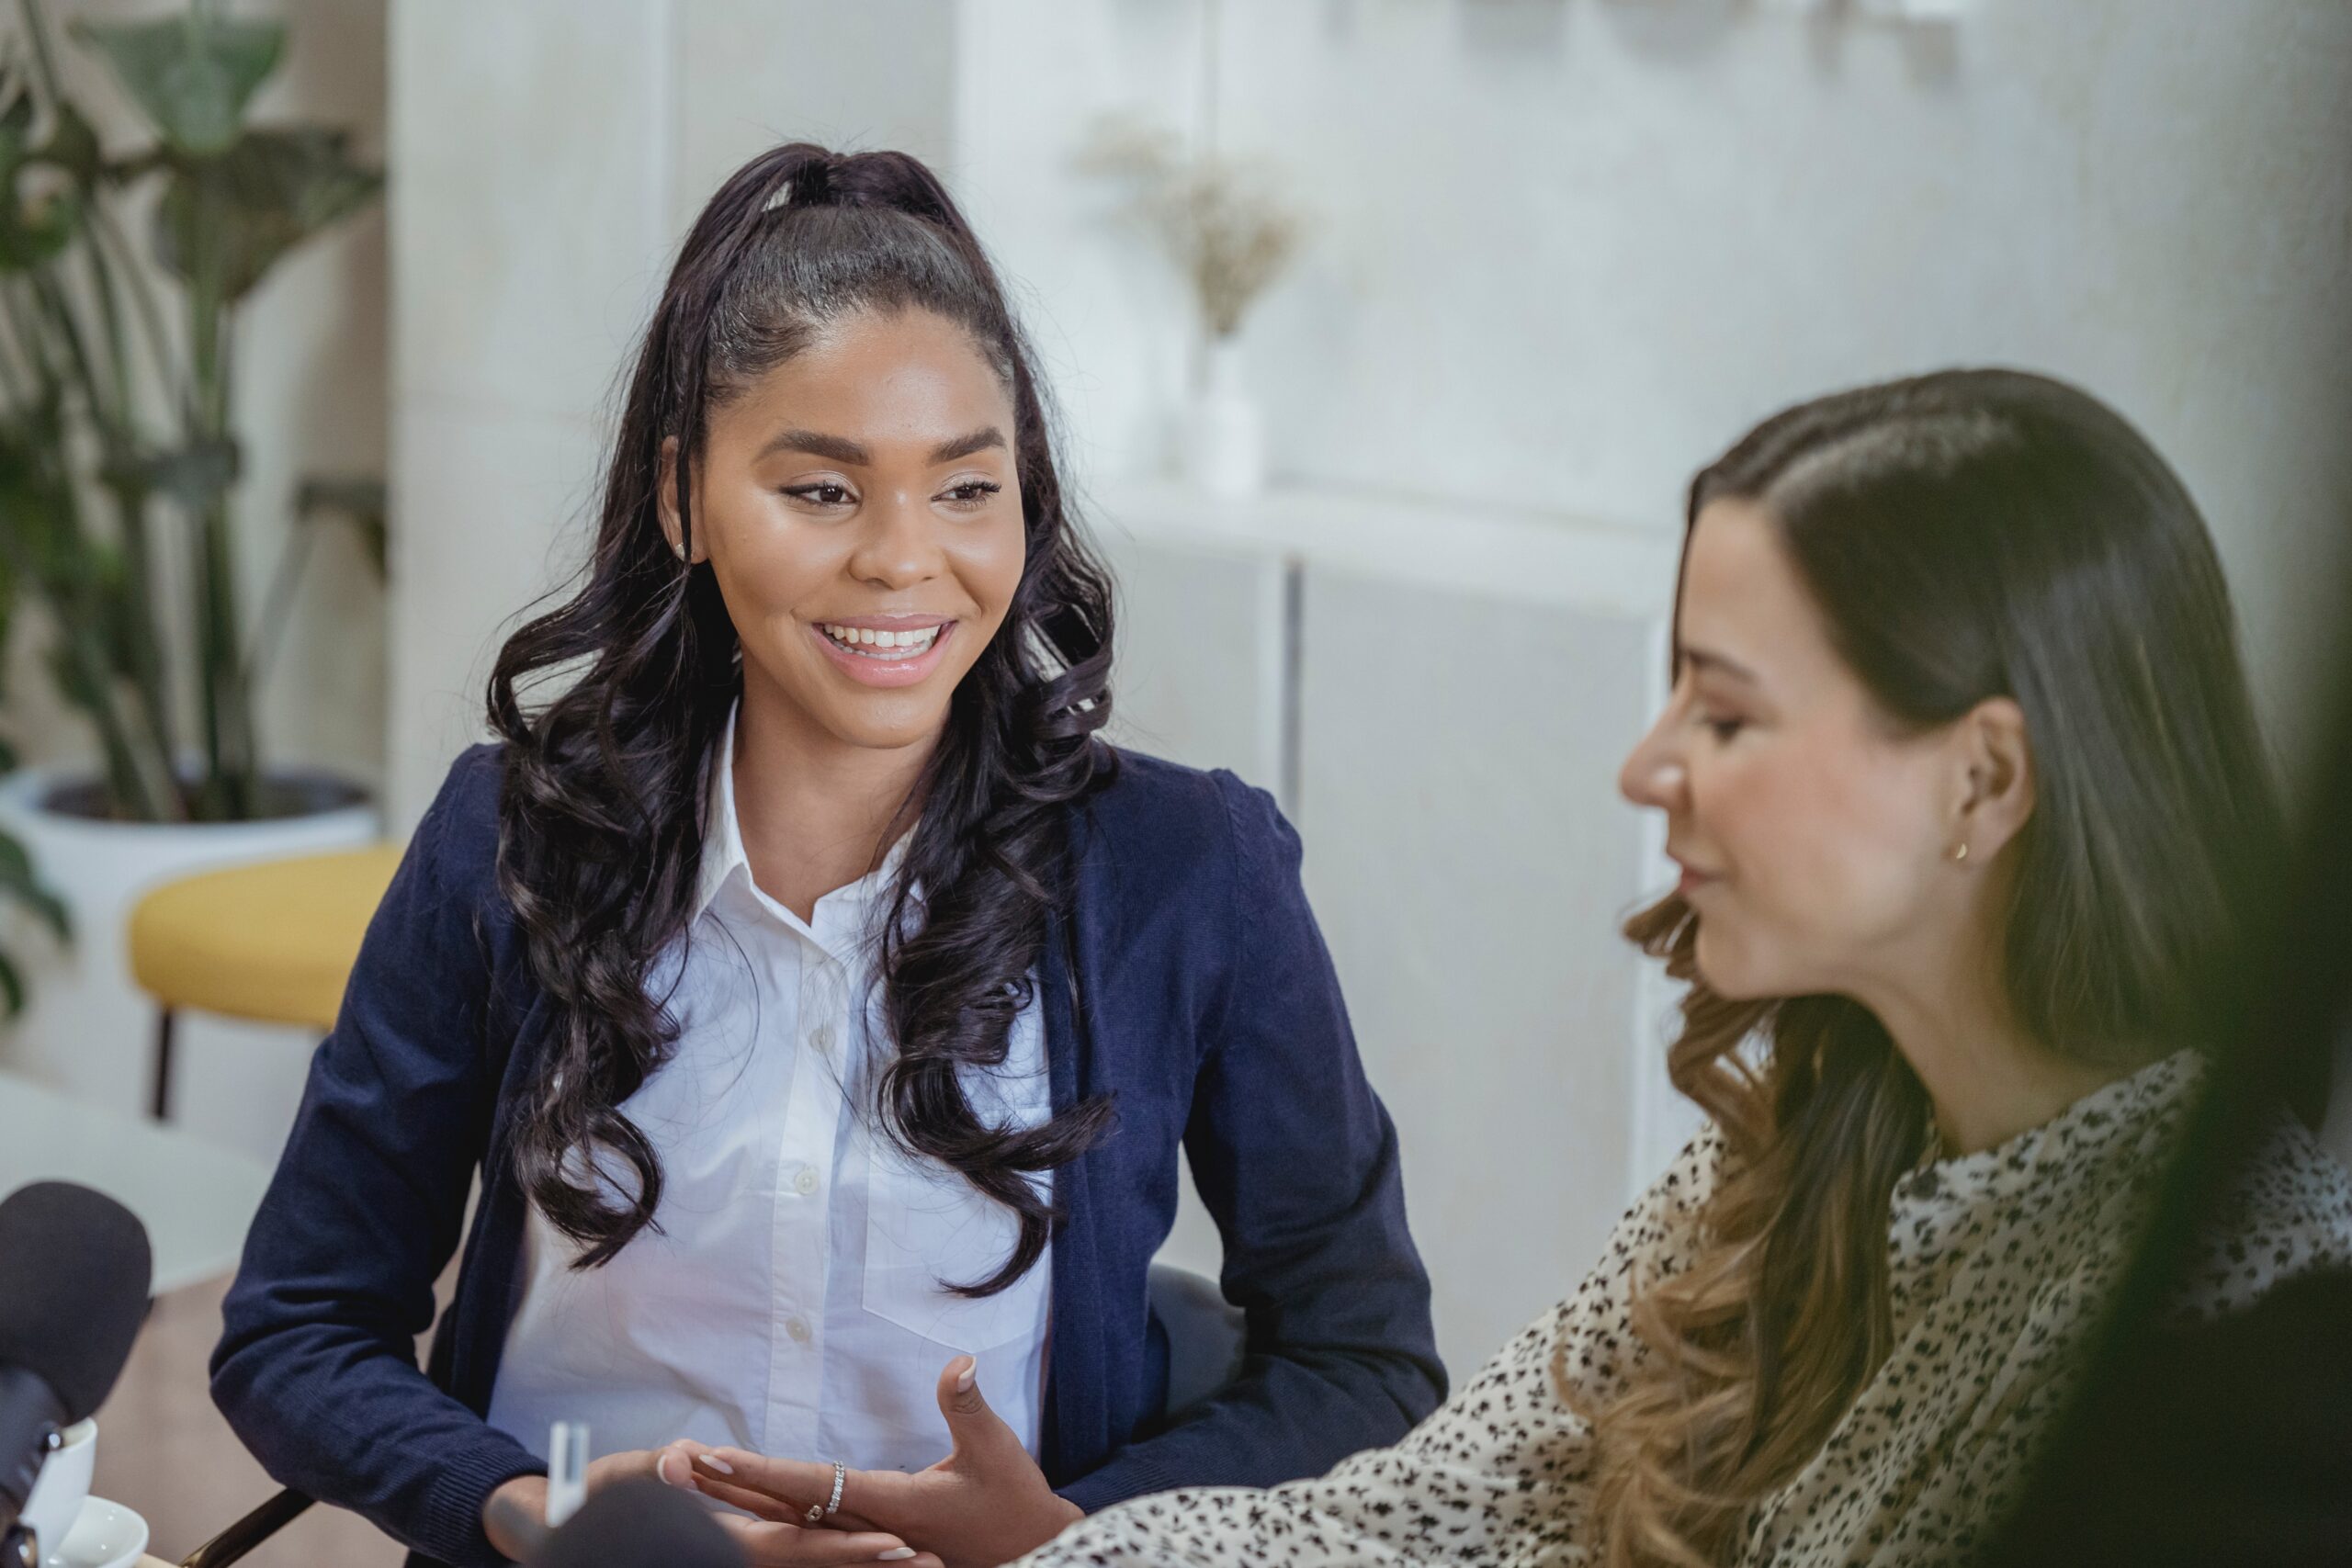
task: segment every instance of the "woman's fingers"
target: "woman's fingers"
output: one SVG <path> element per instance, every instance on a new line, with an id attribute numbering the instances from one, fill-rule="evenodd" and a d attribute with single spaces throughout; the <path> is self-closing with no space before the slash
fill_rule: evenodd
<path id="1" fill-rule="evenodd" d="M 797 1524 L 802 1522 L 802 1512 L 763 1492 L 732 1484 L 720 1478 L 697 1470 L 693 1475 L 691 1488 L 707 1496 L 770 1522 Z"/>
<path id="2" fill-rule="evenodd" d="M 695 1456 L 695 1470 L 697 1476 L 714 1476 L 733 1485 L 760 1491 L 802 1508 L 830 1501 L 836 1472 L 831 1464 L 766 1456 L 730 1447 L 699 1450 Z M 844 1502 L 850 1490 L 863 1479 L 862 1472 L 851 1472 L 845 1479 Z"/>
<path id="3" fill-rule="evenodd" d="M 924 1559 L 895 1536 L 882 1533 L 802 1529 L 789 1524 L 753 1521 L 717 1514 L 717 1522 L 741 1546 L 752 1568 L 841 1568 L 880 1562 L 908 1564 L 915 1568 L 926 1562 L 937 1568 L 937 1558 Z"/>
<path id="4" fill-rule="evenodd" d="M 768 1457 L 729 1447 L 695 1451 L 692 1470 L 697 1483 L 714 1480 L 731 1487 L 758 1492 L 785 1505 L 790 1520 L 800 1523 L 809 1506 L 826 1505 L 832 1500 L 835 1472 L 831 1464 Z M 839 1505 L 821 1523 L 836 1529 L 845 1523 L 867 1529 L 867 1521 L 889 1518 L 891 1500 L 909 1478 L 901 1472 L 847 1471 Z"/>

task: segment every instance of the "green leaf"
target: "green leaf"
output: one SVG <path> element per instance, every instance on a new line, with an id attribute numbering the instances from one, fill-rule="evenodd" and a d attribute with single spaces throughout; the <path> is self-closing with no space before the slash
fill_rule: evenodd
<path id="1" fill-rule="evenodd" d="M 40 882 L 24 845 L 12 836 L 0 832 L 0 894 L 10 897 L 37 916 L 62 941 L 71 940 L 71 915 L 62 900 Z"/>
<path id="2" fill-rule="evenodd" d="M 17 73 L 14 62 L 7 63 L 6 85 L 0 85 L 0 145 L 11 149 L 18 157 L 29 144 L 37 109 L 31 92 Z"/>
<path id="3" fill-rule="evenodd" d="M 107 168 L 98 137 L 90 123 L 72 103 L 55 105 L 50 136 L 32 154 L 38 159 L 65 170 L 85 189 L 96 185 Z"/>
<path id="4" fill-rule="evenodd" d="M 125 24 L 74 23 L 74 34 L 105 59 L 127 92 L 174 150 L 190 158 L 209 158 L 227 152 L 237 140 L 252 96 L 280 61 L 287 34 L 283 22 L 227 19 L 201 8 L 177 17 Z"/>
<path id="5" fill-rule="evenodd" d="M 45 265 L 67 249 L 83 231 L 84 208 L 72 190 L 59 190 L 19 205 L 9 192 L 0 191 L 0 273 L 29 270 Z"/>
<path id="6" fill-rule="evenodd" d="M 43 265 L 69 246 L 81 231 L 83 212 L 73 190 L 52 191 L 28 199 L 21 195 L 22 175 L 28 163 L 46 157 L 46 150 L 31 144 L 38 105 L 28 87 L 11 62 L 0 66 L 0 273 L 13 273 Z"/>
<path id="7" fill-rule="evenodd" d="M 211 231 L 220 250 L 220 273 L 224 298 L 232 302 L 249 292 L 288 251 L 371 203 L 382 186 L 382 174 L 351 157 L 346 131 L 300 125 L 251 131 L 221 157 L 175 170 L 156 209 L 156 251 L 162 265 L 183 278 L 192 276 L 206 198 L 215 203 Z"/>

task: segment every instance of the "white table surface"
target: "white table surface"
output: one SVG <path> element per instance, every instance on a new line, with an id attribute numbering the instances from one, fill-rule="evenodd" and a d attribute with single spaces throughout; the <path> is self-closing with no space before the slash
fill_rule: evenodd
<path id="1" fill-rule="evenodd" d="M 0 1197 L 35 1180 L 62 1179 L 105 1192 L 128 1207 L 146 1226 L 154 1258 L 153 1292 L 158 1295 L 232 1271 L 239 1260 L 245 1235 L 271 1175 L 270 1168 L 244 1156 L 148 1120 L 84 1103 L 13 1074 L 0 1073 Z"/>

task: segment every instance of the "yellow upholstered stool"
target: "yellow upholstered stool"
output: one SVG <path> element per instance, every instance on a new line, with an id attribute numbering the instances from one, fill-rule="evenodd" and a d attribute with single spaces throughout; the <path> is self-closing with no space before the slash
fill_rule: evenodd
<path id="1" fill-rule="evenodd" d="M 158 1120 L 170 1118 L 174 1014 L 185 1008 L 261 1021 L 304 1025 L 322 1034 L 331 1029 L 366 929 L 400 860 L 398 846 L 379 845 L 358 851 L 297 857 L 197 874 L 159 886 L 138 901 L 129 919 L 128 944 L 134 978 L 160 1005 L 152 1106 Z"/>

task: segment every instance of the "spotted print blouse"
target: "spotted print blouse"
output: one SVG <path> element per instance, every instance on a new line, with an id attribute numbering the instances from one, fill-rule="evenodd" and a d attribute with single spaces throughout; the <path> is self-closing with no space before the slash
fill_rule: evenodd
<path id="1" fill-rule="evenodd" d="M 1732 1561 L 1741 1564 L 1914 1564 L 1962 1562 L 2018 1489 L 2035 1438 L 2061 1398 L 2193 1098 L 2198 1059 L 2184 1052 L 2096 1091 L 2048 1123 L 1992 1149 L 1928 1165 L 1897 1183 L 1888 1246 L 1894 1348 L 1805 1470 L 1749 1510 Z M 1024 1568 L 1456 1563 L 1517 1568 L 1591 1561 L 1589 1433 L 1553 1384 L 1554 1356 L 1588 1405 L 1608 1402 L 1644 1351 L 1627 1319 L 1628 1287 L 1686 1267 L 1700 1212 L 1727 1157 L 1712 1128 L 1697 1138 L 1616 1227 L 1600 1263 L 1573 1295 L 1519 1334 L 1464 1388 L 1396 1447 L 1358 1454 L 1325 1476 L 1269 1490 L 1190 1490 L 1141 1498 L 1091 1517 L 1024 1562 Z M 2248 1172 L 2176 1309 L 2187 1318 L 2221 1315 L 2250 1304 L 2275 1282 L 2316 1268 L 2352 1265 L 2352 1179 L 2298 1124 L 2280 1123 Z"/>

